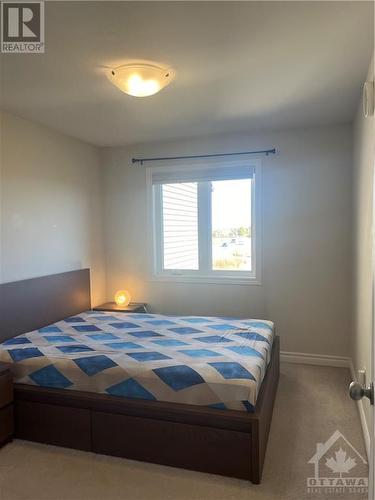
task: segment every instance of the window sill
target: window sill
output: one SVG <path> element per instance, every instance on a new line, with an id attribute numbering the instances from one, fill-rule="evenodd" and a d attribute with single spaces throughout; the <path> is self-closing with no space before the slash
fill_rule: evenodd
<path id="1" fill-rule="evenodd" d="M 218 277 L 204 276 L 194 276 L 172 275 L 155 275 L 149 280 L 153 282 L 176 283 L 201 284 L 240 285 L 250 286 L 255 285 L 259 286 L 262 285 L 262 282 L 255 278 L 233 277 L 226 277 L 222 276 Z"/>

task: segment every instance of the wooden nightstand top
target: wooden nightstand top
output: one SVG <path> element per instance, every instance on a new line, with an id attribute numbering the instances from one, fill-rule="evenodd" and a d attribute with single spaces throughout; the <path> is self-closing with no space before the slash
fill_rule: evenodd
<path id="1" fill-rule="evenodd" d="M 112 312 L 135 313 L 147 313 L 147 303 L 140 303 L 132 302 L 127 306 L 120 306 L 113 302 L 109 302 L 100 305 L 93 308 L 94 311 L 105 311 Z"/>

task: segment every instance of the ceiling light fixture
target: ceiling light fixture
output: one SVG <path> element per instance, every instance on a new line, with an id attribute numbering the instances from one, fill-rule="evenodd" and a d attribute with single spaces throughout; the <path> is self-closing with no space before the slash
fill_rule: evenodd
<path id="1" fill-rule="evenodd" d="M 107 72 L 107 76 L 112 83 L 122 91 L 132 96 L 139 97 L 144 97 L 154 95 L 166 86 L 173 80 L 174 74 L 170 68 L 166 69 L 155 64 L 137 63 L 131 63 L 112 69 Z"/>

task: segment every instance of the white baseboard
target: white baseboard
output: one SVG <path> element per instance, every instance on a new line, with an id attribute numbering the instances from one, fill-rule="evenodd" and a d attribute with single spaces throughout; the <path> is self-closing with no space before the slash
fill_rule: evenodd
<path id="1" fill-rule="evenodd" d="M 356 375 L 353 363 L 351 358 L 347 357 L 313 354 L 300 353 L 294 352 L 281 351 L 280 358 L 282 362 L 324 366 L 341 367 L 345 367 L 350 369 L 352 380 L 356 380 Z M 365 414 L 363 402 L 361 399 L 357 404 L 362 430 L 368 460 L 370 456 L 370 436 Z"/>
<path id="2" fill-rule="evenodd" d="M 281 361 L 290 363 L 294 363 L 325 366 L 341 367 L 345 367 L 350 368 L 350 358 L 346 357 L 316 354 L 310 354 L 294 352 L 281 351 L 280 356 Z"/>

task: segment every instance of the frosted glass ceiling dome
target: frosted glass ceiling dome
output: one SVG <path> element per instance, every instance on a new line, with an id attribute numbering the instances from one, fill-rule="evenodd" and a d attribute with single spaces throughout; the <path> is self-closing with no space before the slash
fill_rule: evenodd
<path id="1" fill-rule="evenodd" d="M 108 71 L 107 75 L 110 81 L 123 92 L 136 97 L 144 97 L 154 95 L 168 85 L 174 79 L 174 73 L 172 69 L 162 67 L 156 64 L 136 63 L 129 64 L 126 64 Z"/>

